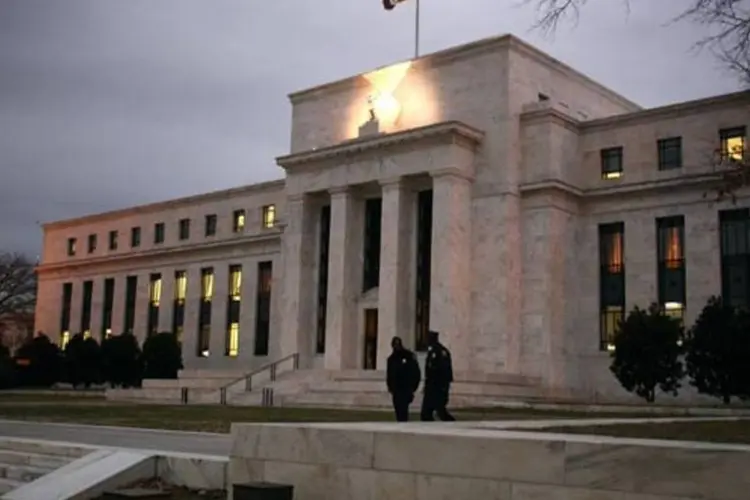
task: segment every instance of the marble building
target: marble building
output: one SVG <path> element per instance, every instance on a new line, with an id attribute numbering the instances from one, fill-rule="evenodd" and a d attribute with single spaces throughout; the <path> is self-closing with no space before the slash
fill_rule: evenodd
<path id="1" fill-rule="evenodd" d="M 735 204 L 704 198 L 716 177 L 715 150 L 727 156 L 744 155 L 750 93 L 745 92 L 645 109 L 511 35 L 471 43 L 289 95 L 292 107 L 291 152 L 275 160 L 284 172 L 283 180 L 46 224 L 35 327 L 61 342 L 80 331 L 98 337 L 131 331 L 142 339 L 153 331 L 176 331 L 181 337 L 186 370 L 215 370 L 237 375 L 297 352 L 301 370 L 350 371 L 383 370 L 393 334 L 421 352 L 427 328 L 440 331 L 442 340 L 452 351 L 456 373 L 521 375 L 545 386 L 604 396 L 620 390 L 606 368 L 615 323 L 629 308 L 657 302 L 690 325 L 709 296 L 722 293 L 741 304 L 750 301 L 748 285 L 750 202 L 743 192 Z"/>

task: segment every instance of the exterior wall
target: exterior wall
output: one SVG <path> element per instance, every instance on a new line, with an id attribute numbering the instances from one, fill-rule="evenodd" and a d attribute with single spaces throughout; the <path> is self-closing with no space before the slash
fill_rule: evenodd
<path id="1" fill-rule="evenodd" d="M 47 334 L 54 340 L 59 340 L 63 282 L 73 283 L 70 333 L 80 331 L 83 281 L 94 280 L 92 303 L 92 336 L 99 338 L 102 324 L 104 279 L 115 278 L 115 286 L 112 317 L 112 332 L 117 335 L 124 330 L 126 276 L 138 276 L 134 333 L 142 342 L 146 337 L 150 273 L 162 273 L 162 287 L 158 331 L 171 331 L 174 296 L 174 274 L 179 270 L 187 272 L 188 284 L 183 337 L 183 361 L 186 368 L 239 370 L 243 371 L 277 358 L 279 350 L 277 330 L 283 268 L 280 257 L 280 232 L 278 227 L 264 228 L 262 222 L 262 206 L 275 204 L 277 221 L 283 220 L 285 204 L 284 183 L 272 182 L 52 224 L 45 228 L 44 260 L 40 268 L 36 321 L 36 329 Z M 272 309 L 269 356 L 254 356 L 257 268 L 260 261 L 273 261 Z M 228 266 L 242 264 L 243 275 L 239 356 L 225 357 Z M 200 288 L 200 269 L 213 266 L 215 274 L 210 357 L 198 357 L 196 345 Z M 246 210 L 245 230 L 238 233 L 232 232 L 233 212 L 240 209 Z M 204 221 L 207 214 L 217 214 L 217 231 L 215 236 L 204 236 Z M 178 240 L 178 220 L 191 218 L 190 239 L 183 241 Z M 154 244 L 153 231 L 156 222 L 165 222 L 165 242 L 160 245 Z M 130 227 L 142 227 L 141 246 L 132 250 L 130 244 Z M 117 251 L 108 251 L 108 234 L 110 230 L 120 231 Z M 67 240 L 70 236 L 78 238 L 77 255 L 67 257 Z M 88 234 L 98 234 L 98 248 L 92 255 L 87 252 Z"/>

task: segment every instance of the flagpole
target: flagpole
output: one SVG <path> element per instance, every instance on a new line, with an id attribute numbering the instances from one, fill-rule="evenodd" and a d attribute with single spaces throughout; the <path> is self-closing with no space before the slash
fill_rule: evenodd
<path id="1" fill-rule="evenodd" d="M 414 58 L 417 59 L 419 56 L 420 27 L 420 0 L 416 0 L 415 19 L 415 54 Z"/>

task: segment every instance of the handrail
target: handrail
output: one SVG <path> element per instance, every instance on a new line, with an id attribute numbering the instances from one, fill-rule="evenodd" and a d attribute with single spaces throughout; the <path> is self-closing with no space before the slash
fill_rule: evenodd
<path id="1" fill-rule="evenodd" d="M 245 382 L 245 392 L 250 392 L 252 389 L 252 377 L 268 371 L 270 380 L 275 381 L 277 377 L 277 367 L 281 364 L 291 359 L 293 361 L 292 366 L 292 370 L 297 370 L 299 367 L 299 353 L 294 353 L 262 366 L 246 374 L 219 388 L 220 396 L 220 404 L 226 404 L 226 393 L 228 388 L 244 380 Z"/>

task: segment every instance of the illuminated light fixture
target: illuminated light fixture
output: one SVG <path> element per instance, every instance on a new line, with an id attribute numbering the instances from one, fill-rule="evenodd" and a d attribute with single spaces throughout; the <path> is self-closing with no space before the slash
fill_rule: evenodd
<path id="1" fill-rule="evenodd" d="M 210 351 L 206 349 L 201 352 L 202 357 L 209 357 Z"/>
<path id="2" fill-rule="evenodd" d="M 376 70 L 363 76 L 370 83 L 374 90 L 368 97 L 369 112 L 371 121 L 376 120 L 386 127 L 393 126 L 398 120 L 401 110 L 401 106 L 393 94 L 404 79 L 411 66 L 411 61 L 407 61 Z"/>
<path id="3" fill-rule="evenodd" d="M 611 352 L 614 351 L 615 351 L 615 345 L 611 343 L 608 343 L 607 346 L 607 351 Z"/>

